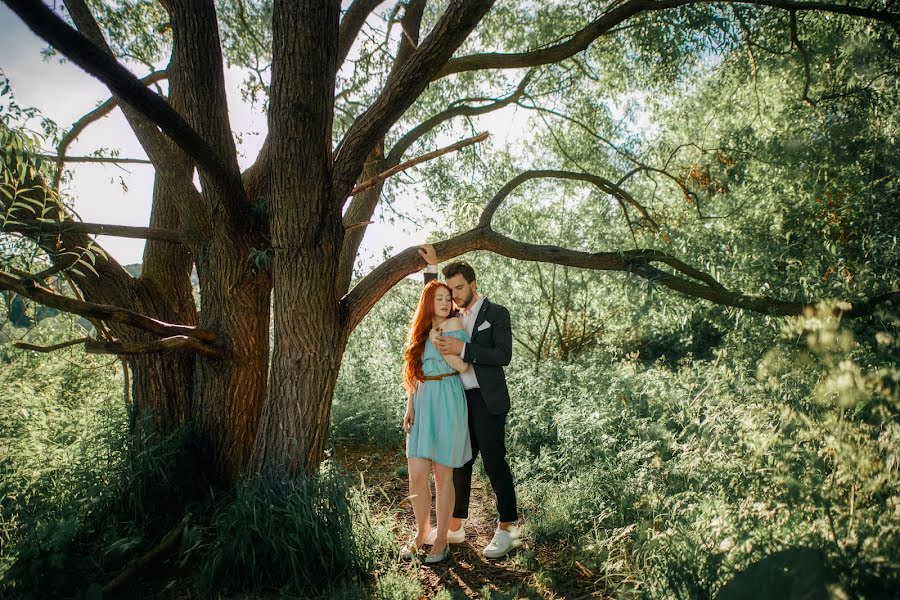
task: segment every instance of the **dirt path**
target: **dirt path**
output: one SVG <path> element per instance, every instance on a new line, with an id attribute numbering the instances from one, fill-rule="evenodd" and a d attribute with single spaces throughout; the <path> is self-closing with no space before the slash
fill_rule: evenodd
<path id="1" fill-rule="evenodd" d="M 480 476 L 476 475 L 473 481 L 469 518 L 464 522 L 467 535 L 465 543 L 452 545 L 450 559 L 435 566 L 403 562 L 403 568 L 421 582 L 427 599 L 442 589 L 450 590 L 454 598 L 526 598 L 545 599 L 568 598 L 606 598 L 592 573 L 578 572 L 577 568 L 563 568 L 558 559 L 557 549 L 534 547 L 527 535 L 523 536 L 522 546 L 502 559 L 488 560 L 481 553 L 493 536 L 496 516 L 494 496 L 488 480 Z M 412 509 L 407 500 L 408 482 L 405 469 L 406 460 L 402 450 L 367 447 L 343 447 L 336 457 L 339 463 L 352 472 L 361 472 L 367 487 L 373 492 L 370 497 L 373 509 L 389 511 L 396 515 L 396 534 L 399 545 L 416 529 Z M 527 523 L 522 522 L 523 529 L 527 530 Z"/>

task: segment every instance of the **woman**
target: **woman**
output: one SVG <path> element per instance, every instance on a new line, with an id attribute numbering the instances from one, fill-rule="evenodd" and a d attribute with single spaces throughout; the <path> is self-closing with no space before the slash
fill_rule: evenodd
<path id="1" fill-rule="evenodd" d="M 430 516 L 431 502 L 429 475 L 433 468 L 436 494 L 436 529 L 432 551 L 425 559 L 426 564 L 445 560 L 449 554 L 447 535 L 455 497 L 452 471 L 472 458 L 468 427 L 468 415 L 464 389 L 458 373 L 466 371 L 470 366 L 457 356 L 442 356 L 432 342 L 437 335 L 453 336 L 468 342 L 468 337 L 459 319 L 452 316 L 452 294 L 448 285 L 432 280 L 423 290 L 409 330 L 404 356 L 404 386 L 407 392 L 407 405 L 403 428 L 407 431 L 407 451 L 410 495 L 417 526 L 415 539 L 404 546 L 402 553 L 403 559 L 411 559 L 425 542 L 432 528 Z"/>

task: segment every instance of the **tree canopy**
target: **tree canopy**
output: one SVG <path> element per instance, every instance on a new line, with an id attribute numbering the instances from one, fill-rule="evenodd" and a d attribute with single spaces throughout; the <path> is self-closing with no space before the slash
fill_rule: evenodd
<path id="1" fill-rule="evenodd" d="M 400 2 L 357 0 L 341 9 L 337 2 L 122 0 L 114 2 L 67 0 L 59 13 L 38 1 L 5 0 L 27 25 L 69 60 L 106 84 L 113 96 L 66 131 L 52 131 L 57 156 L 44 158 L 18 134 L 22 120 L 4 115 L 4 231 L 29 238 L 47 257 L 37 274 L 11 264 L 0 276 L 0 287 L 27 299 L 96 320 L 98 333 L 86 349 L 128 356 L 145 397 L 164 430 L 190 417 L 197 422 L 211 462 L 225 478 L 249 468 L 314 468 L 320 461 L 337 370 L 350 333 L 388 290 L 423 264 L 415 248 L 403 250 L 367 273 L 353 273 L 360 244 L 378 204 L 403 193 L 407 181 L 384 174 L 446 140 L 469 138 L 494 111 L 514 108 L 529 116 L 530 132 L 507 144 L 483 144 L 413 170 L 421 194 L 449 216 L 434 245 L 443 260 L 481 249 L 516 259 L 590 270 L 619 271 L 691 297 L 770 315 L 799 315 L 823 298 L 839 297 L 838 313 L 862 317 L 897 297 L 897 70 L 898 11 L 892 2 L 634 0 L 578 3 Z M 68 144 L 86 127 L 118 105 L 157 172 L 150 227 L 129 229 L 76 222 L 59 197 Z M 243 95 L 268 115 L 269 132 L 253 165 L 241 173 L 229 120 L 223 73 L 225 63 L 244 69 Z M 89 237 L 105 231 L 148 238 L 142 274 L 134 279 Z M 555 211 L 564 211 L 558 230 L 534 225 Z M 202 311 L 197 311 L 189 279 L 196 267 Z M 62 275 L 76 299 L 48 287 Z"/>

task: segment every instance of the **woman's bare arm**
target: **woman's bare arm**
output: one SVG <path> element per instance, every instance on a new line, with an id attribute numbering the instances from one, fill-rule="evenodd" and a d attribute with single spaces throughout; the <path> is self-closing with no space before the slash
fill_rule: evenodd
<path id="1" fill-rule="evenodd" d="M 449 365 L 455 370 L 461 373 L 467 371 L 470 367 L 469 363 L 466 363 L 462 358 L 457 355 L 442 355 Z M 442 333 L 450 333 L 448 332 L 463 330 L 463 326 L 461 321 L 455 317 L 443 322 L 441 329 Z"/>

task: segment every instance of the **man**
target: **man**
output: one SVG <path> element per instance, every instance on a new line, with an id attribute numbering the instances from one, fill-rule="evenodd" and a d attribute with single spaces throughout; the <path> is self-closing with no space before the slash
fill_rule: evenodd
<path id="1" fill-rule="evenodd" d="M 463 466 L 454 470 L 455 505 L 448 538 L 449 543 L 461 543 L 466 539 L 462 520 L 468 517 L 473 463 L 480 452 L 496 498 L 499 520 L 493 539 L 482 551 L 487 558 L 500 558 L 518 546 L 516 497 L 512 475 L 505 457 L 505 420 L 510 407 L 510 398 L 503 369 L 511 361 L 512 339 L 509 310 L 479 294 L 474 269 L 464 261 L 456 261 L 443 269 L 445 282 L 451 289 L 454 302 L 460 310 L 459 316 L 471 340 L 468 344 L 449 336 L 439 336 L 434 344 L 442 354 L 457 355 L 473 367 L 460 375 L 465 389 L 468 408 L 469 429 L 472 447 L 472 459 Z M 437 256 L 432 245 L 423 245 L 418 251 L 428 264 L 424 278 L 426 284 L 437 277 Z"/>

